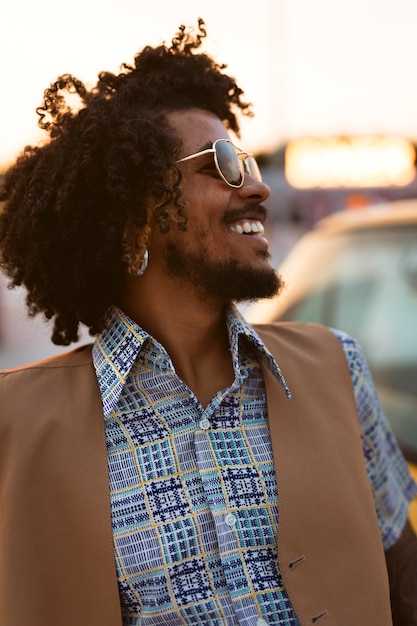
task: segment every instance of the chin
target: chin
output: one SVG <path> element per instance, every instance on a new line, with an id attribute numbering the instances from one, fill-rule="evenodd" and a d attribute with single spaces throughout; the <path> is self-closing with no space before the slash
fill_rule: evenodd
<path id="1" fill-rule="evenodd" d="M 221 283 L 212 284 L 210 290 L 212 295 L 222 296 L 229 302 L 252 302 L 260 299 L 271 298 L 279 294 L 283 286 L 283 282 L 281 278 L 274 269 L 269 266 L 261 269 L 257 269 L 246 267 L 237 271 L 231 272 L 228 274 L 224 274 Z"/>
<path id="2" fill-rule="evenodd" d="M 282 286 L 282 280 L 269 263 L 270 254 L 266 251 L 259 251 L 254 262 L 245 262 L 238 258 L 230 256 L 228 259 L 212 261 L 203 246 L 197 253 L 190 251 L 174 242 L 169 242 L 166 251 L 166 258 L 167 268 L 171 275 L 196 289 L 203 300 L 213 298 L 225 303 L 250 301 L 265 298 L 270 298 L 278 294 Z"/>

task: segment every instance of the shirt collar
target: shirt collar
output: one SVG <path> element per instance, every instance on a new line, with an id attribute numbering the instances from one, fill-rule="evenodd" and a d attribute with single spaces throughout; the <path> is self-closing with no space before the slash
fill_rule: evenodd
<path id="1" fill-rule="evenodd" d="M 103 404 L 104 416 L 108 417 L 116 406 L 130 372 L 145 341 L 152 337 L 119 308 L 113 307 L 105 329 L 96 339 L 93 346 L 92 356 Z M 227 321 L 233 365 L 235 372 L 239 371 L 239 346 L 241 337 L 245 337 L 259 354 L 262 361 L 279 381 L 289 399 L 291 394 L 277 361 L 256 332 L 233 305 L 227 312 Z"/>
<path id="2" fill-rule="evenodd" d="M 289 399 L 292 397 L 283 374 L 277 361 L 255 330 L 244 318 L 237 308 L 233 306 L 228 311 L 227 321 L 229 332 L 231 351 L 234 362 L 233 364 L 236 370 L 239 354 L 239 339 L 245 336 L 251 345 L 255 348 L 264 364 L 272 373 L 280 383 Z"/>
<path id="3" fill-rule="evenodd" d="M 115 306 L 111 312 L 105 329 L 95 340 L 92 352 L 94 366 L 101 394 L 105 418 L 109 416 L 115 407 L 125 384 L 129 373 L 136 359 L 141 348 L 149 335 L 128 316 Z"/>

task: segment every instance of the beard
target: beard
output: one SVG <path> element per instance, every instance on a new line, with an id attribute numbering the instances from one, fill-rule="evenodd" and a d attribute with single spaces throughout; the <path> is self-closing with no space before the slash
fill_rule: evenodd
<path id="1" fill-rule="evenodd" d="M 166 261 L 168 270 L 172 276 L 188 283 L 199 295 L 204 300 L 208 297 L 218 299 L 226 303 L 252 301 L 264 298 L 271 298 L 279 293 L 283 286 L 283 281 L 273 268 L 256 268 L 233 257 L 220 261 L 210 260 L 204 245 L 200 246 L 198 252 L 194 252 L 184 247 L 181 243 L 169 241 L 166 248 Z M 259 253 L 262 258 L 270 258 L 269 253 Z"/>

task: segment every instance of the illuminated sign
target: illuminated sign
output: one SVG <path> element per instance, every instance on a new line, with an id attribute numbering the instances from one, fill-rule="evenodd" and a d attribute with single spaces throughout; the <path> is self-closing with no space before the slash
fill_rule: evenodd
<path id="1" fill-rule="evenodd" d="M 288 181 L 292 186 L 300 188 L 322 187 L 326 188 L 343 187 L 364 187 L 401 186 L 409 184 L 415 178 L 415 165 L 416 153 L 413 144 L 405 139 L 397 137 L 351 137 L 349 138 L 302 138 L 291 141 L 286 147 L 285 158 L 285 174 Z"/>

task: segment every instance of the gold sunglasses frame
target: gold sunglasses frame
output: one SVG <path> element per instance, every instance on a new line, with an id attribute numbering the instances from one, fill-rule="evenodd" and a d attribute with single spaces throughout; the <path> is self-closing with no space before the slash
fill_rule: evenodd
<path id="1" fill-rule="evenodd" d="M 244 183 L 246 173 L 255 178 L 258 182 L 262 182 L 261 174 L 255 158 L 253 154 L 242 151 L 228 139 L 220 138 L 213 142 L 212 147 L 189 155 L 178 160 L 177 163 L 187 161 L 203 155 L 213 153 L 214 155 L 214 163 L 219 174 L 225 183 L 232 188 L 241 188 Z M 222 142 L 227 143 L 233 147 L 238 158 L 239 165 L 242 164 L 239 168 L 241 175 L 241 180 L 240 184 L 234 184 L 227 180 L 220 168 L 216 148 L 217 144 Z M 253 174 L 248 168 L 246 162 L 248 158 L 252 159 L 256 166 L 256 172 L 259 173 L 259 176 Z"/>

